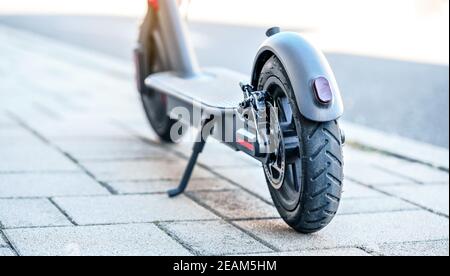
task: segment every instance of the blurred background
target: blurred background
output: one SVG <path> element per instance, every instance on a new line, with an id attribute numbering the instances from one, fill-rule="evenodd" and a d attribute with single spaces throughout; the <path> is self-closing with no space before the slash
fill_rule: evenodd
<path id="1" fill-rule="evenodd" d="M 276 25 L 286 30 L 297 31 L 308 37 L 326 52 L 339 81 L 346 106 L 345 120 L 449 149 L 449 0 L 314 0 L 192 0 L 183 2 L 182 10 L 188 24 L 202 66 L 225 66 L 249 75 L 254 56 L 259 45 L 265 38 L 264 33 L 267 28 Z M 100 52 L 131 63 L 132 59 L 131 53 L 136 41 L 139 23 L 146 10 L 146 0 L 0 0 L 0 24 L 33 32 L 96 52 Z"/>

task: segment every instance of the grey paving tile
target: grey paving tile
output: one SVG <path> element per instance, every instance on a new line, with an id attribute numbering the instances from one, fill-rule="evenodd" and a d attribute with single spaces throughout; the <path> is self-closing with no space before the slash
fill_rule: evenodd
<path id="1" fill-rule="evenodd" d="M 389 156 L 374 152 L 365 152 L 346 147 L 346 162 L 352 166 L 356 163 L 369 165 L 380 169 L 383 171 L 405 177 L 403 178 L 411 179 L 416 182 L 420 182 L 425 184 L 436 183 L 449 183 L 449 174 L 422 164 L 410 162 L 405 160 Z M 377 177 L 384 177 L 383 175 Z"/>
<path id="2" fill-rule="evenodd" d="M 40 147 L 38 146 L 43 146 L 43 142 L 41 141 L 34 135 L 27 130 L 20 126 L 0 126 L 0 144 L 4 147 L 20 147 L 25 145 L 30 147 L 30 145 Z"/>
<path id="3" fill-rule="evenodd" d="M 344 182 L 342 195 L 343 199 L 365 198 L 378 197 L 383 195 L 383 194 L 375 190 L 362 185 L 356 183 L 350 180 L 346 179 Z"/>
<path id="4" fill-rule="evenodd" d="M 174 159 L 176 158 L 162 148 L 160 148 L 142 142 L 136 139 L 126 139 L 108 140 L 102 139 L 104 140 L 90 140 L 86 141 L 68 140 L 56 141 L 57 145 L 63 150 L 78 160 L 83 161 L 108 161 L 121 160 L 144 159 L 161 159 L 164 157 Z"/>
<path id="5" fill-rule="evenodd" d="M 187 165 L 187 161 L 162 160 L 158 161 L 138 161 L 134 160 L 132 161 L 108 162 L 84 162 L 83 165 L 99 179 L 106 182 L 111 181 L 125 181 L 148 180 L 180 180 Z M 196 167 L 193 174 L 193 179 L 198 178 L 214 178 L 215 176 L 211 173 L 200 167 Z"/>
<path id="6" fill-rule="evenodd" d="M 248 190 L 253 192 L 268 201 L 272 201 L 270 194 L 262 167 L 257 167 L 253 168 L 247 168 L 243 169 L 239 168 L 222 168 L 214 169 L 214 171 L 218 173 L 227 179 L 228 179 Z"/>
<path id="7" fill-rule="evenodd" d="M 381 167 L 387 171 L 401 175 L 412 179 L 416 181 L 424 184 L 443 183 L 449 183 L 449 173 L 445 172 L 423 165 L 417 163 L 413 163 L 402 161 L 397 161 L 397 163 L 391 164 L 388 162 L 380 162 L 377 166 Z"/>
<path id="8" fill-rule="evenodd" d="M 351 179 L 363 184 L 377 186 L 403 184 L 415 184 L 412 180 L 385 171 L 372 165 L 358 162 L 346 162 L 344 168 L 344 172 L 347 178 Z"/>
<path id="9" fill-rule="evenodd" d="M 135 223 L 164 221 L 216 219 L 217 217 L 210 212 L 184 196 L 170 200 L 167 195 L 154 195 L 140 196 L 142 195 L 95 197 L 85 197 L 55 198 L 55 202 L 76 222 L 81 225 L 102 224 L 127 223 Z"/>
<path id="10" fill-rule="evenodd" d="M 108 138 L 112 137 L 121 138 L 133 138 L 132 135 L 119 127 L 114 125 L 106 119 L 94 118 L 91 116 L 90 118 L 82 117 L 73 119 L 54 121 L 48 121 L 44 123 L 42 121 L 36 122 L 32 122 L 31 125 L 35 130 L 48 139 L 53 141 L 67 139 L 71 139 L 100 138 Z"/>
<path id="11" fill-rule="evenodd" d="M 205 222 L 187 222 L 165 223 L 162 226 L 184 243 L 194 250 L 200 255 L 226 255 L 262 252 L 270 252 L 271 250 L 245 233 L 225 222 L 221 221 L 209 221 Z"/>
<path id="12" fill-rule="evenodd" d="M 43 172 L 68 171 L 72 172 L 79 171 L 79 169 L 72 161 L 56 150 L 46 145 L 36 145 L 23 143 L 22 145 L 15 145 L 11 147 L 6 147 L 2 146 L 0 149 L 0 155 L 3 159 L 0 163 L 0 173 L 9 172 Z"/>
<path id="13" fill-rule="evenodd" d="M 381 191 L 382 190 L 399 197 L 415 203 L 437 212 L 444 214 L 449 215 L 449 185 L 438 185 L 422 186 L 418 185 L 414 186 L 404 186 L 398 185 L 400 186 L 380 187 Z"/>
<path id="14" fill-rule="evenodd" d="M 83 173 L 63 173 L 61 174 L 0 174 L 0 198 L 7 198 L 40 197 L 69 196 L 98 195 L 107 195 L 110 193 L 95 181 Z"/>
<path id="15" fill-rule="evenodd" d="M 336 217 L 332 224 L 320 232 L 313 235 L 301 235 L 292 230 L 281 220 L 242 221 L 236 223 L 241 227 L 255 234 L 260 238 L 281 250 L 288 251 L 301 251 L 311 249 L 320 249 L 346 247 L 374 246 L 380 242 L 391 243 L 421 241 L 448 239 L 448 234 L 449 222 L 447 218 L 441 217 L 425 211 L 409 211 L 402 212 L 340 216 Z"/>
<path id="16" fill-rule="evenodd" d="M 15 124 L 15 122 L 13 122 L 13 121 L 2 114 L 0 114 L 0 127 L 10 126 Z"/>
<path id="17" fill-rule="evenodd" d="M 360 198 L 346 199 L 341 201 L 341 205 L 338 214 L 340 215 L 357 214 L 372 213 L 391 212 L 398 211 L 415 210 L 419 210 L 419 207 L 416 206 L 396 198 L 387 196 L 379 196 L 381 197 L 369 198 Z"/>
<path id="18" fill-rule="evenodd" d="M 260 163 L 256 161 L 250 157 L 242 153 L 237 152 L 226 146 L 214 140 L 210 140 L 207 144 L 203 152 L 199 158 L 199 163 L 200 163 L 211 168 L 241 167 L 260 167 Z M 176 146 L 174 149 L 182 153 L 186 156 L 190 156 L 192 152 L 192 143 L 183 143 Z"/>
<path id="19" fill-rule="evenodd" d="M 13 200 L 6 199 L 0 200 L 0 221 L 4 228 L 10 228 L 33 227 L 54 226 L 69 226 L 71 224 L 61 212 L 47 199 L 11 199 Z"/>
<path id="20" fill-rule="evenodd" d="M 288 252 L 265 253 L 261 254 L 251 254 L 249 255 L 256 256 L 269 256 L 267 257 L 274 256 L 371 256 L 371 255 L 364 251 L 360 249 L 356 248 L 339 248 L 335 249 L 312 250 Z"/>
<path id="21" fill-rule="evenodd" d="M 445 256 L 449 257 L 449 240 L 443 241 L 437 241 L 415 242 L 388 244 L 381 245 L 374 250 L 379 254 L 386 256 Z"/>
<path id="22" fill-rule="evenodd" d="M 241 190 L 235 190 L 233 191 L 211 192 L 194 192 L 190 193 L 198 202 L 214 210 L 224 217 L 228 219 L 264 218 L 270 218 L 279 217 L 275 207 L 266 203 L 263 201 Z"/>
<path id="23" fill-rule="evenodd" d="M 166 192 L 170 189 L 177 187 L 180 181 L 170 180 L 165 181 L 163 180 L 155 180 L 153 181 L 146 181 L 124 182 L 109 182 L 108 184 L 115 190 L 120 194 L 132 194 L 155 193 L 162 193 Z M 193 179 L 190 183 L 187 191 L 208 191 L 231 190 L 238 188 L 223 180 L 219 179 Z"/>
<path id="24" fill-rule="evenodd" d="M 155 226 L 151 224 L 138 224 L 136 225 L 96 226 L 84 227 L 70 227 L 26 229 L 8 230 L 6 233 L 21 255 L 30 256 L 112 256 L 135 256 L 148 255 L 152 256 L 165 255 L 190 255 L 190 253 L 180 245 Z"/>
<path id="25" fill-rule="evenodd" d="M 14 252 L 11 249 L 7 248 L 0 248 L 0 257 L 11 257 L 15 256 Z"/>

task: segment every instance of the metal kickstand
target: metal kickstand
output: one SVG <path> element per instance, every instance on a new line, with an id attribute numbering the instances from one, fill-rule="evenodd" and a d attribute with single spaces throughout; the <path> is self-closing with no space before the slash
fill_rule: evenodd
<path id="1" fill-rule="evenodd" d="M 188 185 L 199 156 L 203 151 L 207 141 L 207 139 L 210 135 L 210 133 L 205 133 L 205 137 L 203 137 L 203 134 L 205 126 L 215 119 L 212 117 L 207 119 L 202 122 L 201 128 L 196 141 L 193 147 L 193 152 L 190 158 L 186 169 L 185 170 L 183 177 L 178 187 L 174 189 L 168 191 L 169 198 L 174 198 L 184 193 Z"/>

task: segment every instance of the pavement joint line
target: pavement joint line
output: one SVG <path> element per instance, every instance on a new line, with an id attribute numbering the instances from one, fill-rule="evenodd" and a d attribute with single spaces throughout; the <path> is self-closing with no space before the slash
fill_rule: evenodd
<path id="1" fill-rule="evenodd" d="M 366 248 L 363 247 L 365 246 L 338 246 L 336 247 L 326 247 L 314 248 L 310 248 L 298 250 L 283 250 L 276 253 L 292 253 L 299 252 L 318 251 L 336 250 L 343 249 L 359 249 L 371 255 Z M 275 252 L 262 252 L 260 253 L 255 253 L 258 254 L 270 254 Z"/>
<path id="2" fill-rule="evenodd" d="M 237 187 L 241 189 L 251 195 L 270 205 L 270 206 L 274 206 L 274 203 L 268 200 L 254 192 L 249 189 L 244 187 L 236 182 L 215 171 L 210 171 L 211 173 Z M 205 166 L 202 167 L 209 170 L 209 167 Z"/>
<path id="3" fill-rule="evenodd" d="M 36 174 L 45 175 L 49 175 L 68 174 L 77 174 L 81 172 L 71 171 L 64 171 L 56 170 L 54 171 L 0 171 L 0 175 L 31 175 Z"/>
<path id="4" fill-rule="evenodd" d="M 417 211 L 423 209 L 418 206 L 415 207 L 417 208 L 409 208 L 398 210 L 377 211 L 359 212 L 349 213 L 341 214 L 337 213 L 337 216 L 347 216 L 364 215 L 379 214 L 398 213 L 402 213 L 406 212 Z"/>
<path id="5" fill-rule="evenodd" d="M 254 221 L 272 220 L 280 220 L 282 219 L 278 216 L 279 217 L 259 217 L 237 218 L 234 219 L 230 218 L 226 219 L 231 222 L 244 222 L 249 221 L 247 222 Z"/>
<path id="6" fill-rule="evenodd" d="M 402 174 L 377 165 L 374 165 L 374 167 L 382 171 L 399 177 L 404 178 L 413 182 L 416 184 L 420 185 L 424 185 L 426 183 L 416 180 L 415 178 L 407 176 Z"/>
<path id="7" fill-rule="evenodd" d="M 74 164 L 91 178 L 103 187 L 110 193 L 114 195 L 118 193 L 116 191 L 110 186 L 108 184 L 98 180 L 95 176 L 94 174 L 93 174 L 79 162 L 68 153 L 63 150 L 59 147 L 53 144 L 52 142 L 35 130 L 23 120 L 12 112 L 9 112 L 9 116 L 13 119 L 20 125 L 24 128 L 29 131 L 42 141 L 56 150 L 62 154 L 67 158 L 73 162 Z"/>
<path id="8" fill-rule="evenodd" d="M 84 158 L 83 157 L 82 162 L 97 163 L 111 163 L 115 162 L 134 161 L 157 161 L 161 158 L 157 157 L 132 157 L 128 158 L 126 157 L 122 158 L 118 157 L 120 158 L 106 158 L 102 159 L 92 158 Z"/>
<path id="9" fill-rule="evenodd" d="M 174 233 L 165 227 L 161 223 L 157 222 L 153 224 L 157 227 L 168 236 L 173 240 L 191 253 L 195 256 L 200 256 L 202 255 L 201 252 L 197 251 L 184 241 L 176 236 Z"/>
<path id="10" fill-rule="evenodd" d="M 393 198 L 395 198 L 418 207 L 423 210 L 445 218 L 449 219 L 449 215 L 439 212 L 414 202 L 395 195 L 385 191 L 377 188 L 372 185 L 368 185 L 358 180 L 357 180 L 350 177 L 348 179 L 360 185 L 371 189 Z"/>
<path id="11" fill-rule="evenodd" d="M 38 112 L 47 117 L 54 120 L 61 120 L 62 118 L 62 116 L 55 111 L 43 104 L 39 102 L 33 102 L 33 106 Z"/>
<path id="12" fill-rule="evenodd" d="M 386 150 L 377 149 L 377 148 L 359 143 L 357 142 L 351 142 L 351 141 L 347 143 L 352 148 L 367 152 L 373 152 L 392 157 L 412 163 L 414 163 L 424 165 L 434 169 L 448 173 L 450 172 L 450 170 L 447 168 L 439 166 L 436 166 L 428 162 L 423 161 L 408 157 L 398 154 L 390 152 Z"/>
<path id="13" fill-rule="evenodd" d="M 354 248 L 361 250 L 366 253 L 372 256 L 382 256 L 382 255 L 371 249 L 370 249 L 367 247 L 363 245 L 354 247 Z"/>
<path id="14" fill-rule="evenodd" d="M 15 256 L 20 256 L 20 254 L 18 250 L 7 236 L 6 233 L 3 232 L 3 230 L 0 230 L 0 239 L 4 238 L 2 239 L 5 241 L 7 246 L 1 248 L 7 248 L 11 250 Z"/>
<path id="15" fill-rule="evenodd" d="M 173 179 L 161 178 L 159 179 L 152 179 L 144 180 L 146 179 L 132 180 L 125 180 L 113 181 L 109 181 L 110 183 L 114 183 L 118 184 L 123 183 L 150 183 L 167 182 L 167 183 L 175 181 L 181 181 L 181 179 Z M 217 180 L 216 178 L 208 177 L 195 177 L 191 179 L 193 180 L 202 181 L 206 181 L 210 180 L 213 181 Z"/>
<path id="16" fill-rule="evenodd" d="M 450 240 L 446 239 L 437 239 L 439 240 L 434 240 L 416 241 L 396 242 L 390 242 L 392 243 L 387 242 L 378 244 L 378 246 L 387 245 L 403 245 L 419 243 L 436 242 L 447 242 Z M 375 250 L 367 249 L 370 251 L 372 251 L 375 256 L 388 256 L 390 255 L 383 254 Z"/>
<path id="17" fill-rule="evenodd" d="M 220 218 L 227 223 L 241 231 L 268 248 L 276 252 L 279 252 L 280 250 L 274 246 L 262 239 L 253 233 L 241 227 L 225 216 L 224 216 L 214 209 L 209 206 L 205 204 L 188 193 L 187 192 L 186 197 L 187 197 L 200 206 L 208 210 Z"/>
<path id="18" fill-rule="evenodd" d="M 105 182 L 98 180 L 96 176 L 92 173 L 76 159 L 68 153 L 62 150 L 61 148 L 57 147 L 56 148 L 63 154 L 75 164 L 87 175 L 99 184 L 104 188 L 111 194 L 113 195 L 117 195 L 118 193 L 117 191 L 108 184 Z"/>
<path id="19" fill-rule="evenodd" d="M 74 219 L 62 208 L 51 198 L 48 198 L 49 202 L 63 214 L 69 222 L 75 226 L 79 226 L 78 225 Z"/>
<path id="20" fill-rule="evenodd" d="M 59 225 L 51 226 L 53 225 L 43 226 L 37 226 L 15 227 L 11 227 L 3 229 L 3 230 L 7 231 L 8 230 L 27 230 L 38 229 L 61 228 L 75 228 L 98 227 L 113 226 L 136 225 L 149 225 L 157 223 L 181 223 L 202 222 L 206 222 L 223 221 L 220 219 L 198 219 L 196 220 L 175 220 L 144 222 L 137 222 L 115 223 L 105 223 L 93 224 L 71 225 Z"/>
<path id="21" fill-rule="evenodd" d="M 163 192 L 159 192 L 137 193 L 127 192 L 123 193 L 119 193 L 115 196 L 121 196 L 119 195 L 127 196 L 140 195 L 144 196 L 149 195 L 163 195 L 167 194 L 167 191 L 161 191 Z M 209 189 L 203 189 L 191 191 L 186 191 L 186 193 L 190 192 L 209 193 L 229 192 L 235 191 L 235 189 L 228 189 L 224 188 L 226 189 L 213 190 Z"/>
<path id="22" fill-rule="evenodd" d="M 56 198 L 71 198 L 88 197 L 93 198 L 110 197 L 115 196 L 113 197 L 128 196 L 144 196 L 159 195 L 163 195 L 167 194 L 167 191 L 161 191 L 161 192 L 135 193 L 121 193 L 106 195 L 95 194 L 93 195 L 56 195 L 51 197 Z M 1 197 L 0 195 L 0 200 L 14 200 L 37 199 L 45 199 L 49 197 L 47 196 L 33 196 L 5 197 Z M 199 190 L 191 191 L 192 192 L 204 192 L 211 193 L 226 192 L 237 191 L 234 189 L 224 189 L 216 190 L 203 189 Z"/>

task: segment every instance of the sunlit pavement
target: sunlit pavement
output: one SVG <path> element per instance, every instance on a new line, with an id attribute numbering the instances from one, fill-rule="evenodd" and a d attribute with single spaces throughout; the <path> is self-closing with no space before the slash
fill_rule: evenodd
<path id="1" fill-rule="evenodd" d="M 383 143 L 373 144 L 370 139 L 381 133 L 348 125 L 348 143 L 346 147 L 346 178 L 341 209 L 335 221 L 322 232 L 310 236 L 294 233 L 279 218 L 271 202 L 261 168 L 250 159 L 214 143 L 208 144 L 188 193 L 176 199 L 169 199 L 165 194 L 166 190 L 175 186 L 183 171 L 191 146 L 185 143 L 173 146 L 160 144 L 147 125 L 134 86 L 132 68 L 118 60 L 78 49 L 32 34 L 0 26 L 0 140 L 0 255 L 449 255 L 449 188 L 448 151 L 386 135 Z"/>

